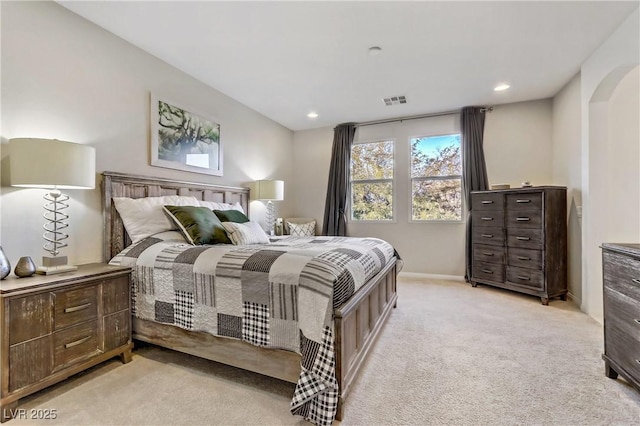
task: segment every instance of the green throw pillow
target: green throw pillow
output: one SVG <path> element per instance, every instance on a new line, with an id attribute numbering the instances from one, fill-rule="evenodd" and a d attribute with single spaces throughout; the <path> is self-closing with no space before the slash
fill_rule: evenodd
<path id="1" fill-rule="evenodd" d="M 163 208 L 167 215 L 175 224 L 187 240 L 194 245 L 231 244 L 225 230 L 217 216 L 209 209 L 205 207 L 185 206 L 178 206 L 167 205 Z"/>
<path id="2" fill-rule="evenodd" d="M 243 213 L 237 210 L 213 210 L 213 213 L 218 217 L 221 222 L 227 222 L 244 223 L 249 222 L 249 218 Z"/>

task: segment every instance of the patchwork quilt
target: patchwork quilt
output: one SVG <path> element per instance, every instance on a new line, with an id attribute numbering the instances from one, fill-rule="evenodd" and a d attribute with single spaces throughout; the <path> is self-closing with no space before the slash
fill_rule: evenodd
<path id="1" fill-rule="evenodd" d="M 301 373 L 291 403 L 291 412 L 319 425 L 330 425 L 335 418 L 339 393 L 335 370 L 333 310 L 342 304 L 367 281 L 387 265 L 396 255 L 392 246 L 383 240 L 371 238 L 335 237 L 289 237 L 272 239 L 270 244 L 197 246 L 188 245 L 178 232 L 165 232 L 147 238 L 129 247 L 112 259 L 110 263 L 133 267 L 133 312 L 136 317 L 245 341 L 258 346 L 290 350 L 301 354 Z"/>

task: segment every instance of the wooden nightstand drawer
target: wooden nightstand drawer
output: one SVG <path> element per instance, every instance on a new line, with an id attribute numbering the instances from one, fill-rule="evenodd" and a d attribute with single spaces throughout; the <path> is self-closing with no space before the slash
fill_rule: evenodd
<path id="1" fill-rule="evenodd" d="M 97 317 L 97 307 L 98 287 L 94 285 L 89 287 L 74 290 L 58 291 L 54 292 L 54 316 L 55 330 L 59 330 L 69 326 L 81 323 Z"/>
<path id="2" fill-rule="evenodd" d="M 8 324 L 9 330 L 9 341 L 10 345 L 22 342 L 45 335 L 50 334 L 52 330 L 52 311 L 51 294 L 47 292 L 8 300 L 9 317 L 15 319 Z M 25 328 L 24 324 L 30 325 Z"/>
<path id="3" fill-rule="evenodd" d="M 130 280 L 128 276 L 124 277 L 120 277 L 103 282 L 102 291 L 102 295 L 104 307 L 104 313 L 105 315 L 124 310 L 129 309 L 130 303 Z"/>
<path id="4" fill-rule="evenodd" d="M 98 340 L 98 322 L 95 320 L 71 327 L 54 333 L 54 368 L 63 367 L 76 361 L 93 355 L 99 351 Z"/>

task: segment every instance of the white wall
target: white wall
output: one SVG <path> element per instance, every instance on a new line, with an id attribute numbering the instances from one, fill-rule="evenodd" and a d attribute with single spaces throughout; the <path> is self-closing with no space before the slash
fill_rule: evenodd
<path id="1" fill-rule="evenodd" d="M 415 120 L 358 128 L 356 140 L 367 140 L 390 137 L 396 140 L 395 222 L 391 223 L 348 223 L 348 234 L 352 236 L 373 236 L 385 239 L 394 245 L 405 261 L 404 272 L 464 276 L 464 245 L 465 225 L 461 223 L 409 223 L 409 137 L 458 131 L 458 115 L 421 120 Z M 551 119 L 552 111 L 551 99 L 543 100 L 496 106 L 486 117 L 484 143 L 487 166 L 490 183 L 509 183 L 514 187 L 520 186 L 522 181 L 529 180 L 536 185 L 553 184 L 551 163 L 552 145 Z M 333 135 L 332 127 L 294 133 L 294 172 L 301 184 L 296 193 L 297 200 L 296 215 L 315 217 L 318 221 L 322 221 Z"/>
<path id="2" fill-rule="evenodd" d="M 293 133 L 287 129 L 52 2 L 1 2 L 2 59 L 2 163 L 7 164 L 7 139 L 18 137 L 56 138 L 95 146 L 97 153 L 96 171 L 115 171 L 209 183 L 239 186 L 260 178 L 282 179 L 289 184 L 293 183 L 292 163 Z M 216 118 L 221 125 L 221 137 L 224 148 L 224 178 L 149 166 L 149 96 L 152 92 Z M 32 256 L 37 262 L 44 253 L 41 249 L 42 191 L 10 188 L 5 177 L 2 183 L 1 244 L 14 266 L 19 256 Z M 102 260 L 102 222 L 100 188 L 90 191 L 67 191 L 71 198 L 69 247 L 63 251 L 73 264 Z M 292 187 L 286 184 L 284 201 L 277 204 L 278 214 L 289 215 L 292 203 Z M 253 217 L 261 221 L 265 208 L 260 202 L 252 202 L 251 206 Z"/>
<path id="3" fill-rule="evenodd" d="M 581 66 L 581 132 L 583 223 L 582 246 L 582 264 L 583 286 L 581 309 L 596 319 L 602 322 L 602 268 L 600 244 L 606 242 L 640 242 L 638 231 L 638 205 L 635 201 L 640 190 L 638 179 L 630 167 L 637 169 L 640 165 L 633 160 L 634 150 L 640 143 L 638 136 L 638 91 L 633 89 L 635 83 L 624 83 L 627 89 L 618 93 L 616 88 L 640 61 L 640 12 L 636 10 Z M 636 208 L 628 214 L 632 217 L 619 218 L 619 210 L 627 208 L 631 204 Z M 620 172 L 619 181 L 612 183 L 609 178 Z M 613 240 L 622 237 L 625 241 Z M 618 155 L 629 155 L 624 159 Z M 635 160 L 639 161 L 635 150 Z"/>
<path id="4" fill-rule="evenodd" d="M 581 267 L 582 247 L 582 228 L 579 213 L 582 209 L 581 172 L 581 121 L 580 74 L 577 74 L 553 99 L 553 133 L 552 156 L 553 184 L 567 186 L 568 240 L 568 288 L 570 297 L 580 307 L 582 299 L 582 271 Z"/>

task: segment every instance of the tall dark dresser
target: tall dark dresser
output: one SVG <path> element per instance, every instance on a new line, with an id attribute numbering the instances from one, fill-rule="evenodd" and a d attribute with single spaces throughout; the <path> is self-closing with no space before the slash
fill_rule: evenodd
<path id="1" fill-rule="evenodd" d="M 605 350 L 603 357 L 605 364 L 605 372 L 608 377 L 614 379 L 621 375 L 636 388 L 640 390 L 640 244 L 602 244 L 603 266 L 604 338 Z"/>
<path id="2" fill-rule="evenodd" d="M 566 187 L 548 186 L 486 191 L 475 191 L 471 193 L 472 220 L 472 275 L 470 281 L 474 287 L 479 283 L 503 288 L 540 297 L 543 304 L 547 306 L 550 298 L 559 297 L 566 301 L 567 289 L 567 232 Z"/>

